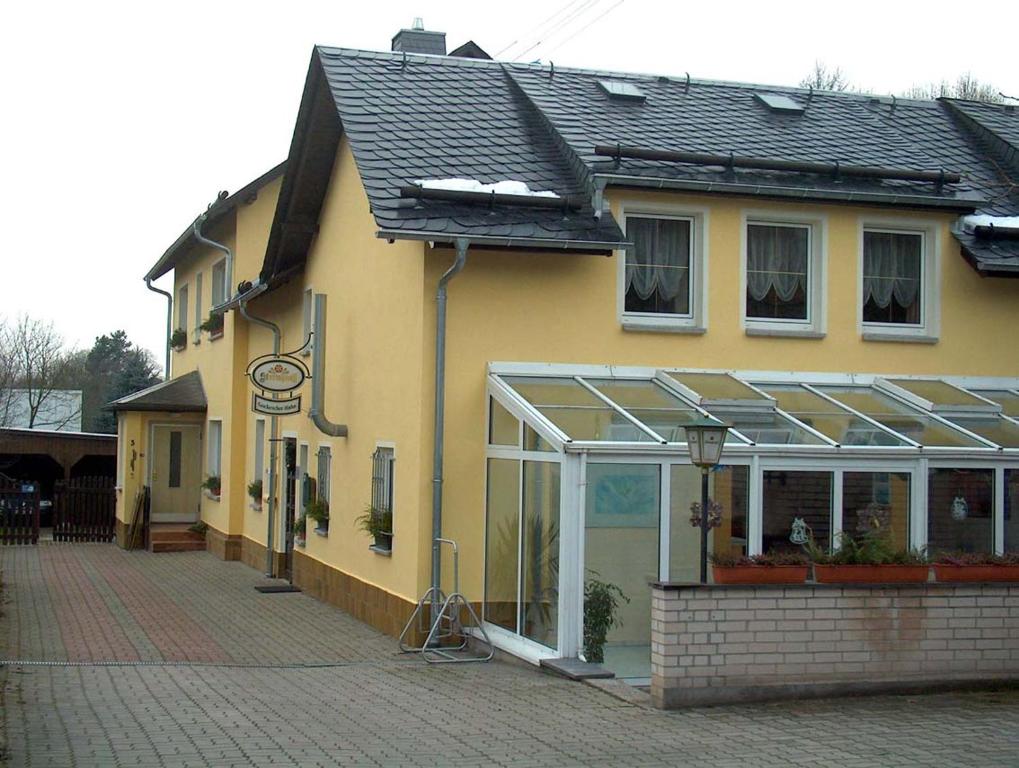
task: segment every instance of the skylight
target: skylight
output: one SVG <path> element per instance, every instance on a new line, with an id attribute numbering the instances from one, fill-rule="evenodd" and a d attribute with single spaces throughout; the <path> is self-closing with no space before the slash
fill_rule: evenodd
<path id="1" fill-rule="evenodd" d="M 646 100 L 646 96 L 641 90 L 631 83 L 621 81 L 603 80 L 599 80 L 598 84 L 605 93 L 612 99 L 617 100 L 642 102 Z"/>
<path id="2" fill-rule="evenodd" d="M 762 93 L 756 93 L 755 96 L 761 102 L 772 112 L 783 114 L 802 114 L 805 108 L 788 96 L 780 94 Z"/>

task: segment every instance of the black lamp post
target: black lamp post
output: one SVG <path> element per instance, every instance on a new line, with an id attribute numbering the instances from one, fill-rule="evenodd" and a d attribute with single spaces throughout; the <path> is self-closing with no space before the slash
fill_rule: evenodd
<path id="1" fill-rule="evenodd" d="M 718 464 L 729 426 L 711 419 L 700 419 L 685 426 L 686 435 L 692 463 L 701 468 L 701 521 L 700 580 L 702 584 L 707 584 L 707 563 L 709 520 L 708 475 L 710 469 Z"/>

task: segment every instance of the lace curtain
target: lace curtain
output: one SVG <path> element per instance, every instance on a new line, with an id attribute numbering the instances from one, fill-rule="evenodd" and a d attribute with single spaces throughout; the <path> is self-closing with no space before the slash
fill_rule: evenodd
<path id="1" fill-rule="evenodd" d="M 801 227 L 750 225 L 747 232 L 747 287 L 749 296 L 756 301 L 763 301 L 772 289 L 782 302 L 791 302 L 801 290 L 804 297 L 807 293 L 808 230 Z"/>
<path id="2" fill-rule="evenodd" d="M 919 298 L 921 271 L 921 236 L 912 234 L 864 232 L 864 257 L 863 302 L 873 301 L 879 308 L 888 308 L 893 298 L 902 308 L 910 308 Z"/>
<path id="3" fill-rule="evenodd" d="M 627 236 L 633 240 L 634 248 L 628 253 L 626 268 L 626 291 L 635 293 L 641 300 L 647 300 L 657 292 L 660 298 L 680 305 L 680 311 L 687 311 L 689 290 L 690 260 L 690 222 L 681 220 L 638 218 L 626 218 Z"/>

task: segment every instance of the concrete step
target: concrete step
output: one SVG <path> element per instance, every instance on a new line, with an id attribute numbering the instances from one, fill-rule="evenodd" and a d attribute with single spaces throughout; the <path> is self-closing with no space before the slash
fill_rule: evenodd
<path id="1" fill-rule="evenodd" d="M 154 543 L 159 542 L 176 542 L 189 541 L 204 544 L 205 540 L 205 535 L 191 531 L 186 528 L 161 528 L 153 527 L 150 532 L 150 541 Z"/>
<path id="2" fill-rule="evenodd" d="M 164 538 L 159 540 L 153 540 L 150 545 L 150 551 L 154 553 L 196 551 L 202 551 L 206 550 L 206 544 L 204 538 L 198 541 L 191 539 L 178 539 Z"/>

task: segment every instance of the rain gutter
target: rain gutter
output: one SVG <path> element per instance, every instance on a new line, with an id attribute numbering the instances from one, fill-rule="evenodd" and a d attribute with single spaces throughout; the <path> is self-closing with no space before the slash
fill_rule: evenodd
<path id="1" fill-rule="evenodd" d="M 170 363 L 171 359 L 170 342 L 170 338 L 172 334 L 172 315 L 173 297 L 171 293 L 153 286 L 151 278 L 145 278 L 146 287 L 151 291 L 163 295 L 167 300 L 166 335 L 164 349 L 165 349 L 164 380 L 169 380 L 170 376 Z"/>

